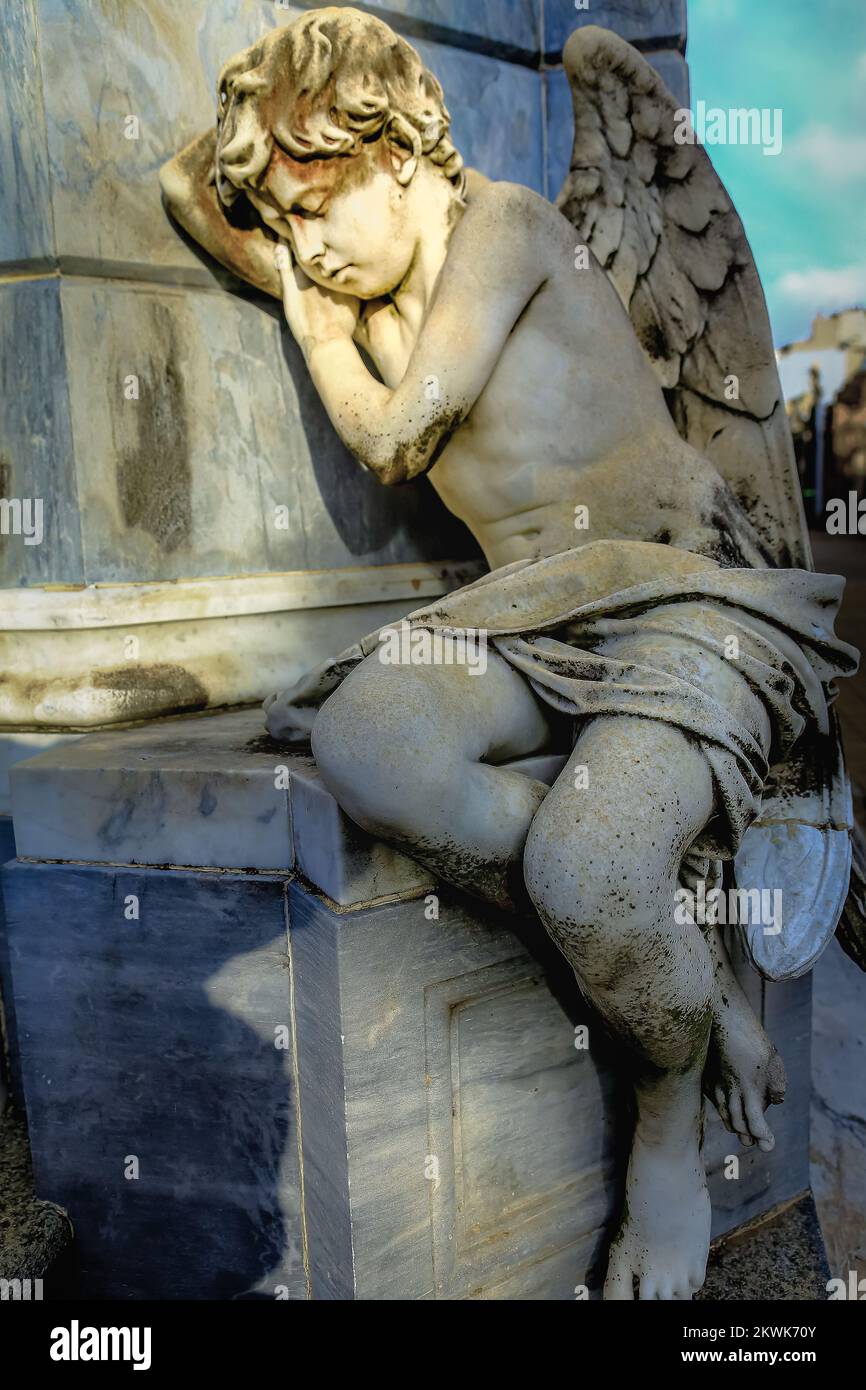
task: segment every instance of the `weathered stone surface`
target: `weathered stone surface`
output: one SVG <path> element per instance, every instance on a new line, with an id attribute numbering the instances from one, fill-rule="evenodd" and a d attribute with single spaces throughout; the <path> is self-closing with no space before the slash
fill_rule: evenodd
<path id="1" fill-rule="evenodd" d="M 292 1025 L 283 882 L 277 879 L 20 865 L 11 866 L 5 880 L 10 950 L 37 1194 L 67 1207 L 74 1225 L 78 1263 L 76 1294 L 81 1297 L 197 1299 L 305 1297 L 295 1105 L 297 1098 L 290 1043 Z M 124 915 L 133 894 L 139 905 L 138 919 Z"/>
<path id="2" fill-rule="evenodd" d="M 298 758 L 292 765 L 290 792 L 294 863 L 298 872 L 340 906 L 359 905 L 386 896 L 433 887 L 433 880 L 421 865 L 361 830 L 351 822 L 325 787 L 311 758 L 305 766 Z"/>
<path id="3" fill-rule="evenodd" d="M 68 744 L 17 766 L 12 773 L 14 817 L 19 828 L 18 854 L 29 858 L 287 871 L 292 864 L 288 779 L 278 769 L 296 761 L 263 735 L 262 712 L 253 709 L 239 714 L 150 725 L 120 734 L 110 731 Z"/>
<path id="4" fill-rule="evenodd" d="M 855 1271 L 859 1280 L 866 1276 L 866 1064 L 866 1045 L 862 1026 L 866 980 L 855 964 L 833 943 L 819 962 L 814 973 L 814 1016 L 811 1168 L 812 1180 L 832 1275 L 847 1280 L 849 1271 Z"/>
<path id="5" fill-rule="evenodd" d="M 47 279 L 0 283 L 0 497 L 42 503 L 42 541 L 31 545 L 22 534 L 0 534 L 0 584 L 81 583 L 84 577 L 80 518 L 66 372 L 66 359 L 59 280 Z"/>
<path id="6" fill-rule="evenodd" d="M 381 10 L 385 19 L 402 33 L 421 36 L 426 33 L 456 47 L 482 43 L 485 51 L 510 53 L 514 51 L 528 61 L 537 55 L 540 47 L 540 22 L 541 0 L 370 0 L 370 7 Z M 314 0 L 307 8 L 317 8 L 320 0 Z"/>
<path id="7" fill-rule="evenodd" d="M 563 69 L 554 69 L 544 74 L 547 109 L 547 129 L 546 196 L 555 201 L 562 187 L 569 169 L 574 138 L 574 120 L 572 99 L 567 77 Z M 681 105 L 687 106 L 689 102 L 689 79 L 688 66 L 682 55 L 675 51 L 650 52 L 646 56 Z"/>
<path id="8" fill-rule="evenodd" d="M 36 756 L 42 752 L 78 738 L 78 734 L 1 732 L 0 737 L 0 825 L 11 813 L 11 799 L 10 776 L 11 768 L 17 763 Z M 3 842 L 0 836 L 0 863 L 3 862 Z M 11 831 L 11 820 L 9 826 Z"/>
<path id="9" fill-rule="evenodd" d="M 3 43 L 0 49 L 0 188 L 4 204 L 4 214 L 0 219 L 0 264 L 47 261 L 54 254 L 50 186 L 42 85 L 38 51 L 37 0 L 16 0 L 3 8 Z"/>
<path id="10" fill-rule="evenodd" d="M 611 29 L 639 47 L 665 47 L 685 49 L 687 27 L 687 0 L 592 0 L 579 10 L 573 0 L 544 0 L 544 52 L 552 61 L 557 58 L 567 38 L 574 29 L 590 24 Z"/>
<path id="11" fill-rule="evenodd" d="M 62 297 L 79 502 L 88 582 L 315 569 L 423 559 L 470 551 L 473 542 L 433 496 L 425 479 L 409 489 L 385 489 L 359 466 L 339 442 L 312 387 L 298 351 L 276 312 L 238 296 L 194 290 L 73 280 L 64 282 Z M 40 396 L 51 385 L 37 376 L 30 391 Z"/>
<path id="12" fill-rule="evenodd" d="M 706 1283 L 695 1299 L 701 1301 L 765 1302 L 770 1301 L 821 1301 L 826 1299 L 829 1271 L 813 1197 L 809 1192 L 764 1219 L 759 1220 L 711 1248 Z"/>
<path id="13" fill-rule="evenodd" d="M 17 864 L 7 879 L 15 1010 L 33 1130 L 39 1195 L 66 1204 L 84 1244 L 87 1287 L 109 1295 L 210 1297 L 283 1282 L 304 1298 L 297 1265 L 280 1281 L 276 1232 L 261 1260 L 251 1236 L 250 1212 L 275 1212 L 288 1250 L 298 1210 L 287 1173 L 296 1132 L 270 1056 L 289 988 L 278 898 L 286 885 L 288 813 L 298 866 L 315 884 L 292 883 L 288 900 L 311 1285 L 313 1298 L 572 1298 L 578 1282 L 598 1290 L 605 1237 L 617 1207 L 628 1120 L 601 1024 L 582 1004 L 570 971 L 536 921 L 509 919 L 431 884 L 424 871 L 351 827 L 316 777 L 309 755 L 278 749 L 261 734 L 258 710 L 91 737 L 17 767 L 19 853 L 35 857 L 138 858 L 253 864 L 272 871 L 263 878 L 191 871 Z M 717 1235 L 797 1194 L 808 1182 L 806 1143 L 809 981 L 763 988 L 732 940 L 737 971 L 788 1066 L 792 1084 L 785 1106 L 772 1117 L 779 1142 L 773 1154 L 741 1150 L 709 1109 L 705 1150 Z M 86 1093 L 89 1100 L 57 1173 L 50 1155 Z M 139 1239 L 159 1200 L 170 1214 L 146 1243 Z M 132 1152 L 142 1159 L 141 1185 L 123 1180 L 122 1162 Z M 200 1239 L 191 1269 L 175 1270 L 177 1251 Z M 553 776 L 553 759 L 524 759 L 526 773 Z M 382 898 L 415 890 L 401 901 L 358 905 L 362 891 Z M 172 1119 L 174 1105 L 198 1131 L 187 1140 Z M 206 1145 L 228 1155 L 225 1172 L 206 1161 Z M 575 1048 L 575 1025 L 589 1024 L 589 1048 Z M 289 770 L 289 792 L 273 784 L 278 766 Z M 228 1221 L 216 1215 L 237 1179 Z M 125 917 L 130 893 L 139 899 L 139 918 Z M 62 1030 L 80 1039 L 75 1049 L 59 1047 Z M 217 1282 L 215 1251 L 232 1275 Z M 725 1173 L 731 1153 L 740 1157 L 737 1177 Z M 188 1203 L 189 1171 L 195 1175 L 197 1201 Z M 336 911 L 316 890 L 342 900 Z"/>

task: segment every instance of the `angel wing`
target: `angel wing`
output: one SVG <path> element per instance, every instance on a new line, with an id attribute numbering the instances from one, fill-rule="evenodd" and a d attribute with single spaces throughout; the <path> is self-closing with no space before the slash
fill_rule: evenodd
<path id="1" fill-rule="evenodd" d="M 813 567 L 794 456 L 763 291 L 742 224 L 702 145 L 688 142 L 689 128 L 674 97 L 642 55 L 614 33 L 591 25 L 572 33 L 562 55 L 573 98 L 575 126 L 571 167 L 556 203 L 606 270 L 630 316 L 638 338 L 662 386 L 681 437 L 714 464 L 750 516 L 771 566 Z M 844 906 L 851 868 L 851 798 L 837 721 L 831 708 L 829 727 L 800 749 L 797 762 L 775 770 L 765 792 L 761 818 L 745 834 L 735 867 L 738 884 L 752 888 L 787 886 L 783 931 L 775 936 L 752 930 L 747 944 L 755 966 L 769 979 L 791 978 L 808 970 L 831 938 L 845 907 L 842 943 L 854 958 L 866 959 L 866 880 L 855 865 L 855 885 Z"/>

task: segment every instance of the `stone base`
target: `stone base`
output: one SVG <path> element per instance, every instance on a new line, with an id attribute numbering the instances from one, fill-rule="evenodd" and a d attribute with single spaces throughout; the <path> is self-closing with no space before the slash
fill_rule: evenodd
<path id="1" fill-rule="evenodd" d="M 606 1242 L 619 1207 L 631 1107 L 612 1048 L 537 921 L 516 922 L 436 887 L 421 868 L 352 827 L 319 782 L 311 759 L 270 743 L 254 711 L 81 739 L 16 767 L 12 779 L 19 860 L 4 873 L 12 983 L 38 1194 L 68 1208 L 77 1232 L 81 1296 L 111 1298 L 574 1299 L 576 1285 L 598 1294 Z M 785 1106 L 774 1114 L 775 1152 L 741 1151 L 710 1110 L 705 1144 L 717 1237 L 794 1197 L 808 1186 L 809 980 L 766 986 L 740 961 L 744 984 L 786 1061 L 792 1084 Z"/>
<path id="2" fill-rule="evenodd" d="M 827 1282 L 831 1276 L 814 1200 L 810 1190 L 790 1203 L 755 1220 L 714 1244 L 711 1249 L 705 1285 L 695 1298 L 700 1301 L 827 1301 Z"/>

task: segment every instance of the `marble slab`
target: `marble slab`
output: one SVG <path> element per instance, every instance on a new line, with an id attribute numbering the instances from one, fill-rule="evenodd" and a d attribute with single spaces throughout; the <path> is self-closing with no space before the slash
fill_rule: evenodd
<path id="1" fill-rule="evenodd" d="M 0 192 L 4 210 L 0 220 L 0 264 L 10 265 L 45 262 L 53 256 L 54 247 L 51 214 L 47 143 L 38 45 L 37 0 L 14 0 L 3 8 L 3 41 L 0 45 Z"/>
<path id="2" fill-rule="evenodd" d="M 66 376 L 67 363 L 61 306 L 60 283 L 56 278 L 0 281 L 0 497 L 41 502 L 42 536 L 30 545 L 24 535 L 0 534 L 0 585 L 83 582 L 84 570 L 77 482 Z"/>
<path id="3" fill-rule="evenodd" d="M 310 752 L 280 746 L 267 735 L 260 708 L 201 717 L 159 721 L 136 729 L 103 732 L 63 742 L 12 767 L 10 776 L 19 855 L 28 859 L 284 871 L 293 869 L 341 908 L 353 907 L 391 896 L 430 891 L 432 879 L 420 865 L 354 826 L 323 785 Z M 510 764 L 527 775 L 552 782 L 562 766 L 561 756 L 527 758 Z"/>
<path id="4" fill-rule="evenodd" d="M 75 1228 L 76 1294 L 86 1299 L 301 1299 L 306 1297 L 303 1246 L 284 882 L 278 879 L 16 864 L 4 877 L 11 972 L 37 1194 L 67 1209 Z M 126 915 L 131 900 L 138 906 L 135 920 Z"/>
<path id="5" fill-rule="evenodd" d="M 393 27 L 411 39 L 427 37 L 458 47 L 483 46 L 485 52 L 529 63 L 536 63 L 540 47 L 542 0 L 370 0 L 356 7 L 377 12 Z M 301 8 L 322 8 L 330 0 L 298 0 Z"/>
<path id="6" fill-rule="evenodd" d="M 611 29 L 641 48 L 667 48 L 685 50 L 687 31 L 687 0 L 591 0 L 586 8 L 578 10 L 574 0 L 544 0 L 544 53 L 550 61 L 558 60 L 564 43 L 573 30 L 589 24 Z"/>
<path id="7" fill-rule="evenodd" d="M 260 709 L 215 716 L 158 722 L 135 729 L 94 734 L 15 765 L 11 774 L 13 809 L 19 856 L 30 859 L 288 871 L 293 861 L 287 768 L 310 766 L 312 757 L 286 752 L 267 738 Z"/>
<path id="8" fill-rule="evenodd" d="M 0 731 L 0 825 L 11 815 L 11 794 L 10 775 L 12 767 L 20 762 L 79 738 L 79 734 L 43 733 L 35 733 Z M 0 837 L 0 863 L 2 863 L 3 841 Z"/>

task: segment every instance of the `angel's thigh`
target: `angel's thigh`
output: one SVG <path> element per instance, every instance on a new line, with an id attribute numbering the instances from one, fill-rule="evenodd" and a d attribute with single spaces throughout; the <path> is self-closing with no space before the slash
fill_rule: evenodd
<path id="1" fill-rule="evenodd" d="M 660 1067 L 684 1065 L 705 1040 L 712 979 L 709 954 L 698 928 L 675 922 L 674 910 L 680 860 L 713 813 L 714 797 L 710 767 L 700 747 L 671 724 L 630 716 L 598 717 L 583 728 L 567 766 L 536 814 L 525 846 L 524 869 L 527 887 L 545 926 L 575 970 L 588 993 L 613 1024 Z"/>
<path id="2" fill-rule="evenodd" d="M 531 754 L 549 743 L 553 729 L 551 712 L 531 691 L 525 680 L 495 652 L 489 651 L 486 670 L 473 675 L 465 665 L 387 665 L 375 653 L 359 665 L 324 704 L 313 728 L 313 748 L 322 778 L 350 816 L 371 832 L 410 846 L 414 840 L 428 847 L 440 841 L 472 848 L 480 856 L 498 859 L 520 851 L 545 787 L 520 774 L 499 769 L 491 764 Z"/>

